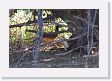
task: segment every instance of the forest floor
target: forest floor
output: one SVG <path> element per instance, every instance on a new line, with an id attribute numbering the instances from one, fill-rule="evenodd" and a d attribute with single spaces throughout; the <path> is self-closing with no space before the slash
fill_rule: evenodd
<path id="1" fill-rule="evenodd" d="M 87 67 L 86 64 L 86 60 L 81 56 L 79 55 L 81 54 L 75 53 L 70 53 L 66 55 L 56 55 L 50 51 L 48 52 L 42 52 L 39 56 L 39 60 L 36 66 L 34 65 L 33 60 L 32 54 L 33 53 L 29 52 L 24 56 L 25 57 L 21 59 L 21 57 L 24 55 L 21 53 L 12 54 L 10 53 L 9 59 L 10 57 L 9 66 L 11 68 L 85 68 Z M 88 64 L 88 68 L 98 68 L 99 66 L 99 62 L 98 64 L 99 58 L 97 55 L 96 57 L 92 57 L 88 59 Z M 20 61 L 18 64 L 17 62 L 20 60 Z"/>

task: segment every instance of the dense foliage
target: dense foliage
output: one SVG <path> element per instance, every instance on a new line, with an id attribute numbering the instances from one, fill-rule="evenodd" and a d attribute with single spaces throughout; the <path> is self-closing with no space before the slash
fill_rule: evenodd
<path id="1" fill-rule="evenodd" d="M 26 32 L 26 30 L 37 30 L 38 28 L 38 24 L 36 23 L 32 23 L 28 25 L 26 25 L 27 22 L 32 21 L 36 21 L 38 20 L 38 16 L 37 15 L 38 11 L 37 9 L 33 10 L 35 9 L 18 9 L 13 11 L 12 12 L 9 19 L 10 21 L 9 25 L 11 26 L 13 25 L 17 25 L 17 27 L 11 28 L 9 29 L 10 35 L 9 33 L 10 37 L 10 44 L 11 44 L 13 45 L 18 43 L 19 42 L 25 44 L 25 43 L 28 44 L 32 45 L 33 42 L 32 42 L 36 35 L 34 34 L 36 33 Z M 49 20 L 45 21 L 47 23 L 43 23 L 43 32 L 47 33 L 51 32 L 55 32 L 56 30 L 56 25 L 52 23 L 51 24 L 52 20 L 48 19 Z M 52 11 L 48 10 L 43 10 L 42 15 L 43 20 L 48 17 L 51 16 L 52 16 L 53 12 L 52 14 Z M 60 21 L 62 25 L 66 25 L 67 26 L 66 22 L 65 22 L 60 18 L 55 18 L 55 22 L 59 23 Z M 60 31 L 67 30 L 68 28 L 63 26 L 58 29 Z M 22 24 L 20 23 L 24 23 L 23 26 L 19 27 L 18 28 L 18 24 Z"/>

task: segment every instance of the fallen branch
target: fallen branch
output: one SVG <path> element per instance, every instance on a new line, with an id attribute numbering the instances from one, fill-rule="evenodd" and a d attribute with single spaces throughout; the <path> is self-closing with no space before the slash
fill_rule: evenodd
<path id="1" fill-rule="evenodd" d="M 71 53 L 71 52 L 76 50 L 80 48 L 85 48 L 85 46 L 80 46 L 78 47 L 73 49 L 69 51 L 68 52 L 55 54 L 56 55 L 60 56 L 61 55 L 65 55 Z"/>
<path id="2" fill-rule="evenodd" d="M 33 20 L 35 21 L 30 21 L 18 24 L 14 25 L 10 25 L 9 28 L 20 27 L 24 26 L 28 26 L 34 23 L 37 23 L 37 20 Z M 48 23 L 58 25 L 59 27 L 62 26 L 60 27 L 64 26 L 67 27 L 67 25 L 63 25 L 57 22 L 53 21 L 51 22 L 46 22 Z M 48 26 L 49 24 L 44 23 L 47 21 L 43 21 L 43 26 Z"/>
<path id="3" fill-rule="evenodd" d="M 35 21 L 30 21 L 18 24 L 14 25 L 10 25 L 9 28 L 20 27 L 24 26 L 28 26 L 33 23 L 37 23 L 37 20 L 33 20 Z"/>

